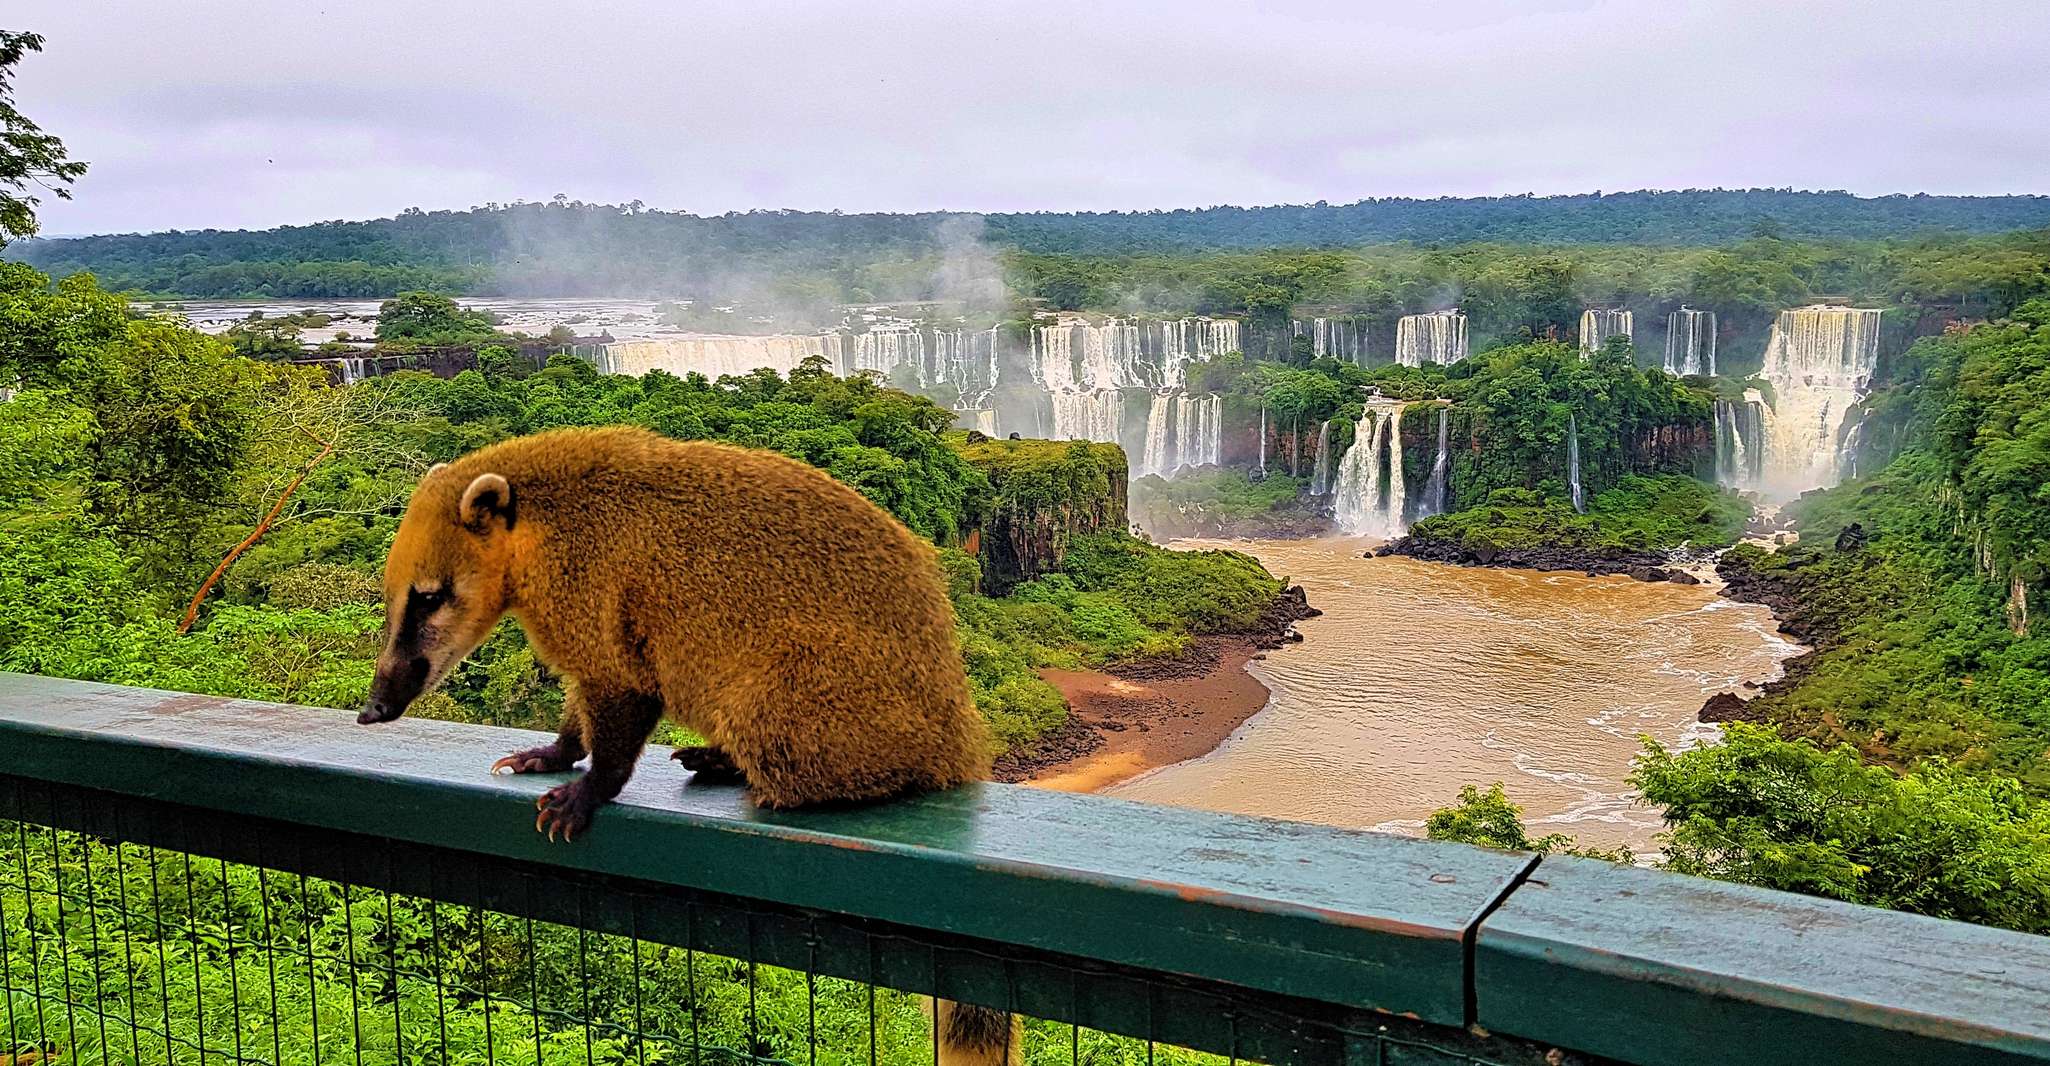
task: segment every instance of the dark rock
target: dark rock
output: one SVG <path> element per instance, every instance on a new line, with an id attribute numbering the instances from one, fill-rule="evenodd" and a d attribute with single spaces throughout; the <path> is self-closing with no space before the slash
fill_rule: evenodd
<path id="1" fill-rule="evenodd" d="M 1712 723 L 1741 722 L 1759 722 L 1764 720 L 1764 714 L 1747 701 L 1730 692 L 1719 692 L 1707 699 L 1698 714 L 1698 719 L 1703 722 Z"/>
<path id="2" fill-rule="evenodd" d="M 1675 570 L 1670 573 L 1668 580 L 1672 583 L 1684 585 L 1700 585 L 1702 580 L 1686 570 Z"/>
<path id="3" fill-rule="evenodd" d="M 1670 580 L 1670 572 L 1660 566 L 1638 565 L 1628 568 L 1627 573 L 1632 579 L 1644 582 L 1662 582 Z"/>
<path id="4" fill-rule="evenodd" d="M 1835 542 L 1835 546 L 1838 551 L 1859 551 L 1866 545 L 1868 538 L 1860 523 L 1854 522 L 1841 531 Z"/>
<path id="5" fill-rule="evenodd" d="M 1492 565 L 1500 555 L 1499 549 L 1492 545 L 1483 545 L 1473 551 L 1473 556 L 1478 563 L 1483 566 Z"/>
<path id="6" fill-rule="evenodd" d="M 977 444 L 985 442 L 991 439 L 988 435 L 976 430 L 971 429 L 967 432 L 965 440 L 969 444 Z"/>

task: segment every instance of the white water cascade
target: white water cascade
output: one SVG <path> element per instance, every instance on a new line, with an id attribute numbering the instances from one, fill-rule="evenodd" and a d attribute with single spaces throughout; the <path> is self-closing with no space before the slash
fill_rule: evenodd
<path id="1" fill-rule="evenodd" d="M 688 334 L 672 337 L 623 341 L 595 346 L 590 358 L 602 373 L 638 376 L 657 369 L 681 376 L 696 372 L 714 380 L 725 375 L 743 375 L 764 367 L 786 375 L 807 357 L 822 357 L 830 368 L 842 367 L 845 336 L 838 334 L 796 335 L 789 334 L 759 335 Z"/>
<path id="2" fill-rule="evenodd" d="M 1748 457 L 1749 477 L 1740 471 L 1733 487 L 1756 491 L 1772 502 L 1786 502 L 1808 490 L 1835 485 L 1840 478 L 1844 426 L 1851 408 L 1863 398 L 1877 364 L 1882 310 L 1817 305 L 1781 312 L 1773 327 L 1760 376 L 1771 385 L 1771 402 L 1757 404 L 1758 428 L 1756 454 Z"/>
<path id="3" fill-rule="evenodd" d="M 1400 424 L 1403 404 L 1387 408 L 1369 407 L 1355 428 L 1354 443 L 1342 458 L 1332 493 L 1334 497 L 1334 517 L 1341 530 L 1348 534 L 1394 538 L 1404 533 L 1403 514 L 1406 497 L 1401 460 Z M 1383 459 L 1383 441 L 1389 442 L 1385 467 Z M 1386 493 L 1382 492 L 1384 470 L 1387 476 Z"/>
<path id="4" fill-rule="evenodd" d="M 1619 336 L 1629 340 L 1633 336 L 1634 314 L 1627 310 L 1599 309 L 1585 309 L 1581 317 L 1579 332 L 1580 348 L 1583 353 L 1592 353 L 1600 350 L 1609 338 Z"/>
<path id="5" fill-rule="evenodd" d="M 1143 446 L 1139 463 L 1132 472 L 1134 477 L 1142 477 L 1151 474 L 1166 474 L 1171 471 L 1171 448 L 1176 410 L 1175 398 L 1168 392 L 1158 392 L 1151 398 Z"/>
<path id="6" fill-rule="evenodd" d="M 1449 406 L 1440 405 L 1438 409 L 1437 424 L 1437 446 L 1434 462 L 1418 512 L 1418 518 L 1445 513 L 1447 505 L 1449 470 L 1449 439 L 1448 424 Z"/>
<path id="7" fill-rule="evenodd" d="M 1692 309 L 1684 306 L 1668 315 L 1664 363 L 1665 372 L 1681 376 L 1703 374 L 1716 375 L 1716 318 L 1713 312 Z"/>
<path id="8" fill-rule="evenodd" d="M 1312 482 L 1309 491 L 1312 496 L 1322 496 L 1330 491 L 1330 468 L 1329 455 L 1331 422 L 1326 420 L 1321 423 L 1313 468 Z"/>
<path id="9" fill-rule="evenodd" d="M 1086 440 L 1107 443 L 1120 443 L 1122 439 L 1123 394 L 1116 389 L 1056 392 L 1051 394 L 1053 417 L 1052 440 Z"/>
<path id="10" fill-rule="evenodd" d="M 1368 331 L 1365 323 L 1355 318 L 1338 318 L 1316 317 L 1308 320 L 1292 320 L 1292 334 L 1311 338 L 1313 357 L 1331 357 L 1364 366 L 1368 360 Z"/>
<path id="11" fill-rule="evenodd" d="M 1468 352 L 1468 331 L 1466 315 L 1455 309 L 1401 317 L 1398 322 L 1395 351 L 1397 362 L 1405 366 L 1448 365 L 1465 360 Z"/>
<path id="12" fill-rule="evenodd" d="M 1032 330 L 1030 357 L 1035 379 L 1050 392 L 1127 388 L 1175 389 L 1184 385 L 1187 364 L 1240 349 L 1240 324 L 1235 320 L 1200 317 L 1169 320 L 1139 320 L 1111 319 L 1100 322 L 1068 317 Z"/>
<path id="13" fill-rule="evenodd" d="M 1584 513 L 1586 509 L 1585 495 L 1581 479 L 1580 456 L 1577 429 L 1577 416 L 1569 411 L 1568 470 L 1568 483 L 1571 503 L 1576 512 Z"/>
<path id="14" fill-rule="evenodd" d="M 1170 470 L 1218 464 L 1221 456 L 1221 419 L 1223 399 L 1220 395 L 1190 397 L 1183 394 L 1176 399 L 1175 457 Z"/>

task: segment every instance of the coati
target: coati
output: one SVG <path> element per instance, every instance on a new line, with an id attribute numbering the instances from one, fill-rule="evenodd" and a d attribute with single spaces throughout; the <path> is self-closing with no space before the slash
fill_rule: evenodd
<path id="1" fill-rule="evenodd" d="M 423 478 L 400 524 L 385 567 L 386 639 L 361 724 L 393 721 L 480 644 L 505 614 L 518 618 L 539 660 L 566 679 L 562 727 L 553 743 L 507 755 L 492 768 L 517 773 L 568 771 L 588 754 L 589 771 L 539 797 L 536 829 L 572 841 L 623 787 L 655 726 L 665 714 L 705 738 L 705 746 L 676 752 L 697 778 L 744 782 L 757 803 L 776 808 L 865 800 L 957 785 L 988 775 L 992 745 L 956 648 L 953 612 L 929 546 L 859 493 L 815 468 L 780 455 L 614 427 L 555 431 L 499 443 L 432 470 Z M 1016 1061 L 1019 1020 L 999 1011 L 940 1002 L 935 1017 L 948 1065 Z"/>

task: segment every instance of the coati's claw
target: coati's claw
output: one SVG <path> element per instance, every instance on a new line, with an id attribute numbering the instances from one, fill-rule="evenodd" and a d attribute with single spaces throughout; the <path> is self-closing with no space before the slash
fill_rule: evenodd
<path id="1" fill-rule="evenodd" d="M 588 827 L 598 804 L 589 799 L 589 792 L 580 780 L 549 789 L 536 799 L 538 811 L 535 828 L 554 842 L 559 831 L 564 842 L 571 842 Z"/>
<path id="2" fill-rule="evenodd" d="M 555 744 L 513 753 L 493 763 L 491 772 L 495 775 L 508 770 L 511 774 L 563 772 L 571 768 L 575 762 L 565 759 Z"/>

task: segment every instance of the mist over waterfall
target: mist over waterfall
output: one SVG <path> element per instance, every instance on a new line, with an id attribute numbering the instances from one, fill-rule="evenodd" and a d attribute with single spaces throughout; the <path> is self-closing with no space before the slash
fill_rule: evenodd
<path id="1" fill-rule="evenodd" d="M 1583 311 L 1579 329 L 1580 350 L 1584 353 L 1592 353 L 1600 350 L 1609 338 L 1619 336 L 1629 340 L 1633 336 L 1634 314 L 1627 310 L 1597 309 L 1591 308 Z"/>
<path id="2" fill-rule="evenodd" d="M 1309 492 L 1313 496 L 1322 496 L 1330 491 L 1330 459 L 1329 455 L 1331 422 L 1325 419 L 1320 425 L 1313 469 L 1312 481 Z"/>
<path id="3" fill-rule="evenodd" d="M 1713 312 L 1692 309 L 1684 306 L 1668 315 L 1664 362 L 1665 372 L 1681 376 L 1703 374 L 1716 375 L 1716 318 Z"/>
<path id="4" fill-rule="evenodd" d="M 1882 310 L 1815 305 L 1781 312 L 1773 326 L 1760 376 L 1771 385 L 1769 402 L 1761 395 L 1752 410 L 1759 429 L 1754 443 L 1746 442 L 1745 464 L 1733 467 L 1733 487 L 1755 491 L 1772 501 L 1787 501 L 1810 489 L 1832 486 L 1840 480 L 1845 422 L 1853 407 L 1863 398 L 1877 365 Z"/>
<path id="5" fill-rule="evenodd" d="M 1406 527 L 1403 522 L 1406 497 L 1401 458 L 1400 424 L 1404 404 L 1390 407 L 1368 407 L 1354 431 L 1354 442 L 1342 458 L 1332 493 L 1334 497 L 1334 517 L 1340 529 L 1349 534 L 1389 538 L 1400 536 Z M 1383 487 L 1384 471 L 1387 478 L 1385 493 Z"/>
<path id="6" fill-rule="evenodd" d="M 1586 509 L 1584 491 L 1581 478 L 1580 457 L 1577 428 L 1577 415 L 1569 411 L 1568 468 L 1568 481 L 1571 503 L 1576 512 L 1584 513 Z"/>
<path id="7" fill-rule="evenodd" d="M 1398 322 L 1395 351 L 1397 362 L 1406 366 L 1449 365 L 1466 359 L 1468 351 L 1468 331 L 1466 315 L 1455 309 L 1401 317 Z"/>
<path id="8" fill-rule="evenodd" d="M 1446 512 L 1449 474 L 1449 406 L 1442 405 L 1438 407 L 1436 428 L 1437 438 L 1436 453 L 1423 498 L 1419 505 L 1417 516 L 1421 518 Z"/>
<path id="9" fill-rule="evenodd" d="M 1292 335 L 1311 338 L 1313 357 L 1331 357 L 1365 366 L 1369 358 L 1368 331 L 1366 324 L 1354 318 L 1338 318 L 1317 317 L 1307 320 L 1292 320 Z"/>

